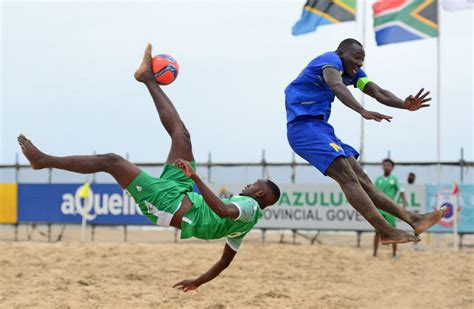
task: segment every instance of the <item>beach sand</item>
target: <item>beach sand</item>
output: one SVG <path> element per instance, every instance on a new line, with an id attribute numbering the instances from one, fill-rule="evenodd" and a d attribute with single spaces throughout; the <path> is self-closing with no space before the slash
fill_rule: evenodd
<path id="1" fill-rule="evenodd" d="M 297 239 L 299 244 L 279 243 L 279 233 L 269 234 L 265 244 L 260 243 L 260 233 L 253 233 L 243 245 L 231 266 L 214 280 L 194 291 L 184 293 L 172 288 L 173 284 L 183 279 L 194 278 L 208 269 L 220 256 L 224 242 L 184 241 L 173 243 L 174 233 L 170 231 L 129 231 L 128 242 L 121 242 L 122 231 L 115 229 L 97 231 L 96 242 L 78 242 L 79 229 L 75 228 L 60 242 L 49 243 L 37 235 L 30 241 L 23 240 L 16 242 L 9 239 L 13 232 L 2 230 L 0 240 L 0 308 L 203 308 L 464 308 L 474 308 L 474 250 L 469 249 L 457 252 L 448 247 L 414 251 L 411 244 L 400 245 L 400 258 L 394 259 L 388 246 L 382 246 L 379 257 L 371 257 L 371 234 L 364 235 L 361 249 L 355 247 L 355 235 L 326 235 L 320 237 L 322 244 L 312 244 L 301 238 Z M 146 242 L 152 238 L 156 242 Z"/>

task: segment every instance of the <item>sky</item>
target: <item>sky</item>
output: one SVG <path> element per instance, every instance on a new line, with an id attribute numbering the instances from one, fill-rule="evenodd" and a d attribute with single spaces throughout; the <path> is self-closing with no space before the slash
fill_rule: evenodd
<path id="1" fill-rule="evenodd" d="M 341 40 L 352 37 L 365 42 L 366 58 L 364 69 L 372 81 L 404 98 L 424 87 L 432 92 L 432 107 L 415 112 L 391 109 L 366 97 L 365 108 L 394 116 L 392 123 L 365 122 L 364 146 L 366 161 L 380 161 L 389 153 L 395 161 L 433 161 L 437 159 L 437 108 L 439 104 L 441 123 L 441 161 L 458 161 L 463 146 L 465 160 L 474 160 L 473 89 L 473 41 L 474 11 L 440 12 L 441 97 L 437 92 L 437 38 L 376 47 L 370 8 L 371 1 L 366 2 L 366 36 L 360 21 L 320 27 L 316 32 L 296 37 L 291 35 L 291 27 L 299 18 L 305 1 L 273 0 L 240 1 L 234 0 L 182 1 L 165 0 L 136 2 L 132 1 L 1 1 L 0 165 L 14 163 L 18 148 L 15 137 L 21 132 L 33 140 L 44 152 L 55 155 L 87 154 L 113 152 L 129 157 L 133 162 L 161 162 L 165 160 L 171 143 L 160 122 L 146 88 L 133 79 L 133 74 L 139 63 L 146 43 L 151 42 L 154 46 L 153 53 L 170 53 L 180 64 L 179 76 L 174 83 L 163 88 L 177 108 L 191 133 L 196 161 L 206 161 L 210 151 L 214 162 L 259 162 L 263 148 L 268 161 L 286 162 L 291 160 L 291 150 L 286 139 L 286 121 L 283 91 L 308 62 L 320 54 L 335 49 Z M 358 149 L 361 143 L 361 117 L 336 100 L 330 121 L 340 139 Z M 363 96 L 357 90 L 351 89 L 358 100 Z M 20 163 L 26 163 L 26 159 L 20 155 Z"/>

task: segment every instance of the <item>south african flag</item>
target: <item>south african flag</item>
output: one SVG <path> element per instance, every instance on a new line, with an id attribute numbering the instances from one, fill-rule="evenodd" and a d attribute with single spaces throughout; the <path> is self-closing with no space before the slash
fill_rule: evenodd
<path id="1" fill-rule="evenodd" d="M 317 27 L 321 25 L 332 24 L 349 21 L 354 21 L 356 16 L 356 6 L 357 0 L 308 0 L 304 6 L 302 15 L 299 21 L 293 26 L 292 33 L 294 35 L 299 35 L 315 31 Z"/>
<path id="2" fill-rule="evenodd" d="M 373 5 L 374 19 L 374 28 L 376 35 L 377 45 L 381 45 L 401 42 L 429 38 L 438 36 L 437 1 L 429 0 L 385 0 L 378 1 Z"/>

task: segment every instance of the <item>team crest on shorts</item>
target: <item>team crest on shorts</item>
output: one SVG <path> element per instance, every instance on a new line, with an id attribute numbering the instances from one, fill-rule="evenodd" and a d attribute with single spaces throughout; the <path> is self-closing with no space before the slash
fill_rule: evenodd
<path id="1" fill-rule="evenodd" d="M 151 202 L 145 201 L 145 205 L 147 209 L 147 210 L 150 214 L 154 214 L 158 213 L 158 211 L 157 207 L 150 203 Z"/>
<path id="2" fill-rule="evenodd" d="M 337 144 L 333 142 L 334 143 L 330 143 L 329 146 L 330 146 L 337 152 L 338 152 L 343 149 L 342 148 L 342 147 Z"/>

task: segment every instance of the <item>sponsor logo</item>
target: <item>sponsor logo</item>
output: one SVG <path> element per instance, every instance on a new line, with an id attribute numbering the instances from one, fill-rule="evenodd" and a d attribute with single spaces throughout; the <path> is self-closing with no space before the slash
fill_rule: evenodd
<path id="1" fill-rule="evenodd" d="M 97 216 L 104 215 L 111 215 L 115 216 L 126 215 L 135 215 L 139 213 L 135 202 L 127 195 L 125 191 L 121 194 L 115 193 L 110 194 L 106 193 L 94 193 L 91 188 L 88 189 L 88 193 L 86 198 L 81 197 L 80 193 L 84 186 L 81 186 L 76 190 L 74 194 L 66 193 L 62 195 L 61 212 L 65 215 L 76 215 L 78 214 L 86 217 L 86 220 L 91 221 L 97 218 Z"/>
<path id="2" fill-rule="evenodd" d="M 465 203 L 459 193 L 453 193 L 453 189 L 442 189 L 437 192 L 432 198 L 431 202 L 431 206 L 434 211 L 446 206 L 447 210 L 444 216 L 439 223 L 440 226 L 447 228 L 453 227 L 455 219 L 459 224 L 462 207 Z M 457 214 L 455 218 L 455 209 Z"/>

